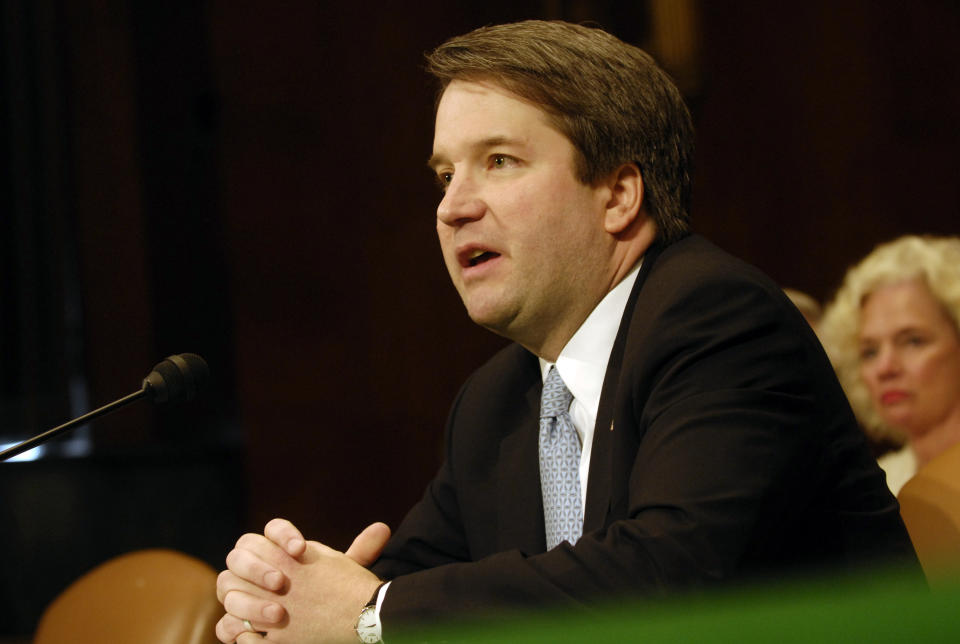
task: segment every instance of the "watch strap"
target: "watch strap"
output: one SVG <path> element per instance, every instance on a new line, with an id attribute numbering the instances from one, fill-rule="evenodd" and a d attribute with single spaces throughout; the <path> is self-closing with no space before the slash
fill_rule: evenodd
<path id="1" fill-rule="evenodd" d="M 387 582 L 381 582 L 377 587 L 373 593 L 370 599 L 364 607 L 376 606 L 379 596 L 381 589 L 385 586 Z"/>

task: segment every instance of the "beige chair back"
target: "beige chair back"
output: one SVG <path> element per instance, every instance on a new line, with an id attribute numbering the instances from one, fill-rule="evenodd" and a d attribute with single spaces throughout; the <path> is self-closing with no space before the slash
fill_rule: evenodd
<path id="1" fill-rule="evenodd" d="M 960 580 L 960 444 L 956 444 L 919 469 L 917 474 L 904 485 L 898 497 L 901 507 L 901 513 L 931 587 L 935 587 Z"/>
<path id="2" fill-rule="evenodd" d="M 77 644 L 217 644 L 214 628 L 222 613 L 222 608 L 216 598 L 216 572 L 207 564 L 187 555 L 170 550 L 157 549 L 138 551 L 116 557 L 95 568 L 77 580 L 61 593 L 46 609 L 35 633 L 34 644 L 62 644 L 66 642 Z"/>

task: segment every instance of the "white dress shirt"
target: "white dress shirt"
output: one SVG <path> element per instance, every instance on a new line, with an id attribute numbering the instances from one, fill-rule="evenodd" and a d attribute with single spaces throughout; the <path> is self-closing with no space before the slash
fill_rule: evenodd
<path id="1" fill-rule="evenodd" d="M 603 383 L 609 359 L 629 296 L 636 279 L 640 265 L 640 261 L 628 275 L 603 298 L 563 348 L 555 363 L 540 358 L 541 374 L 544 381 L 551 367 L 555 364 L 562 379 L 574 397 L 569 410 L 571 418 L 581 440 L 580 482 L 582 507 L 586 507 L 586 496 L 593 437 Z"/>

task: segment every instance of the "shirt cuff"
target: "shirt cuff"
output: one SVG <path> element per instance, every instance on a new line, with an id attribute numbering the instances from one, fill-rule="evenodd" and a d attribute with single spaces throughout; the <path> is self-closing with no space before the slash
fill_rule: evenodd
<path id="1" fill-rule="evenodd" d="M 387 590 L 392 582 L 387 582 L 381 586 L 378 592 L 375 611 L 377 621 L 380 623 L 381 627 L 381 634 L 383 630 L 383 623 L 381 619 L 380 614 L 382 606 Z"/>

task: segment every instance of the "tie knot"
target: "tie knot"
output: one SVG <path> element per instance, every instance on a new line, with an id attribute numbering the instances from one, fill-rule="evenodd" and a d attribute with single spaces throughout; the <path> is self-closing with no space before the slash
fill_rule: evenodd
<path id="1" fill-rule="evenodd" d="M 561 378 L 556 367 L 552 366 L 543 385 L 541 400 L 541 407 L 540 418 L 554 418 L 563 413 L 568 412 L 573 396 Z"/>

